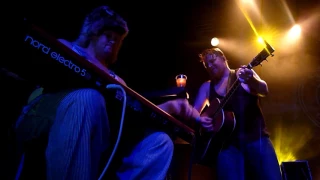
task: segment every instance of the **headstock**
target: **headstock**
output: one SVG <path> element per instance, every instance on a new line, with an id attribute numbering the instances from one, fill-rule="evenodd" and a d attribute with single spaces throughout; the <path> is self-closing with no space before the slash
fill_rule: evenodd
<path id="1" fill-rule="evenodd" d="M 271 54 L 271 56 L 275 56 L 272 54 L 275 50 L 272 46 L 265 41 L 264 42 L 265 46 L 263 50 L 254 58 L 253 59 L 247 66 L 247 68 L 251 68 L 250 69 L 261 64 L 264 60 L 267 60 L 267 56 L 268 58 Z"/>

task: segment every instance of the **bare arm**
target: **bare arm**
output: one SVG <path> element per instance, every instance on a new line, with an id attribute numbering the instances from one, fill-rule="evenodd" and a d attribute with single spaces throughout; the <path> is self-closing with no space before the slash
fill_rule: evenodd
<path id="1" fill-rule="evenodd" d="M 202 127 L 208 131 L 212 130 L 213 128 L 212 123 L 212 119 L 209 117 L 201 117 L 199 111 L 192 107 L 189 103 L 187 99 L 175 99 L 177 100 L 172 100 L 159 105 L 157 106 L 159 107 L 163 110 L 172 115 L 175 115 L 180 117 L 184 119 L 189 125 L 194 126 L 196 122 L 197 123 L 200 123 Z"/>
<path id="2" fill-rule="evenodd" d="M 262 97 L 266 96 L 268 93 L 268 87 L 266 82 L 260 78 L 258 74 L 253 70 L 250 70 L 246 68 L 241 68 L 238 72 L 237 70 L 237 75 L 240 80 L 242 83 L 242 87 L 248 92 L 255 95 Z"/>
<path id="3" fill-rule="evenodd" d="M 174 100 L 168 101 L 157 106 L 159 107 L 163 110 L 172 115 L 174 115 L 182 117 L 182 118 L 187 120 L 194 119 L 198 118 L 200 116 L 199 112 L 190 105 L 187 99 L 178 99 Z"/>
<path id="4" fill-rule="evenodd" d="M 208 103 L 209 105 L 209 95 L 210 85 L 210 81 L 206 81 L 208 82 L 203 83 L 200 87 L 194 102 L 194 107 L 200 114 L 204 108 Z"/>
<path id="5" fill-rule="evenodd" d="M 172 115 L 174 115 L 178 116 L 182 118 L 192 127 L 196 128 L 198 126 L 193 126 L 197 123 L 200 123 L 203 128 L 208 131 L 209 131 L 213 130 L 212 119 L 209 117 L 202 117 L 198 111 L 190 105 L 187 99 L 175 99 L 177 100 L 172 100 L 159 105 L 157 106 L 159 107 L 163 110 Z"/>

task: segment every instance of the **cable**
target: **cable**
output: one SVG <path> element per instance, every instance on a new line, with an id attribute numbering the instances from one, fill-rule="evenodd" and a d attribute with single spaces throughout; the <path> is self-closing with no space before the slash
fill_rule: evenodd
<path id="1" fill-rule="evenodd" d="M 193 135 L 191 145 L 192 145 L 192 149 L 191 152 L 189 165 L 188 176 L 188 180 L 191 180 L 192 169 L 194 157 L 196 148 L 196 137 L 197 136 Z"/>
<path id="2" fill-rule="evenodd" d="M 22 156 L 20 160 L 19 166 L 15 177 L 15 180 L 19 180 L 22 172 L 23 170 L 24 160 L 25 156 L 24 158 L 25 154 L 22 154 Z"/>
<path id="3" fill-rule="evenodd" d="M 125 112 L 126 108 L 126 101 L 127 101 L 126 97 L 126 93 L 122 86 L 120 85 L 112 84 L 110 84 L 105 87 L 108 89 L 120 89 L 122 91 L 123 95 L 123 102 L 122 115 L 121 117 L 119 130 L 118 137 L 113 150 L 107 163 L 105 167 L 98 180 L 102 180 L 102 179 L 110 164 L 112 160 L 117 149 L 118 145 L 119 144 L 122 132 L 123 125 Z"/>

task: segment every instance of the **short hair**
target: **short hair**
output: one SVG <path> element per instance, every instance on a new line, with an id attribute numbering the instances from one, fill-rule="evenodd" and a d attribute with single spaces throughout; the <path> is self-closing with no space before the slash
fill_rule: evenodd
<path id="1" fill-rule="evenodd" d="M 77 41 L 77 44 L 83 47 L 89 46 L 88 45 L 91 37 L 94 36 L 102 34 L 103 32 L 107 30 L 111 30 L 117 32 L 123 36 L 123 38 L 127 35 L 129 30 L 128 31 L 127 23 L 122 17 L 107 6 L 101 6 L 96 8 L 90 13 L 86 16 L 81 29 L 79 37 Z"/>
<path id="2" fill-rule="evenodd" d="M 200 62 L 204 62 L 205 58 L 208 54 L 213 54 L 211 55 L 215 54 L 221 56 L 226 60 L 226 58 L 222 50 L 218 48 L 209 48 L 204 50 L 199 54 Z"/>

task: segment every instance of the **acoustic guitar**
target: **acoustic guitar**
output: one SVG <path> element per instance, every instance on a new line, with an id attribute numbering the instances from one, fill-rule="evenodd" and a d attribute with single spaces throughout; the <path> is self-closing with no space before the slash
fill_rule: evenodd
<path id="1" fill-rule="evenodd" d="M 195 163 L 200 164 L 207 166 L 213 166 L 216 160 L 218 154 L 221 150 L 223 146 L 226 141 L 230 137 L 236 126 L 236 120 L 233 112 L 226 111 L 222 110 L 237 89 L 241 84 L 241 83 L 237 77 L 229 89 L 225 97 L 221 101 L 217 98 L 213 99 L 210 103 L 209 107 L 200 115 L 210 117 L 213 119 L 213 131 L 207 132 L 199 128 L 196 134 L 195 153 Z M 274 56 L 272 53 L 276 50 L 272 47 L 265 41 L 265 47 L 246 67 L 250 69 L 261 64 L 265 60 L 270 56 Z"/>

